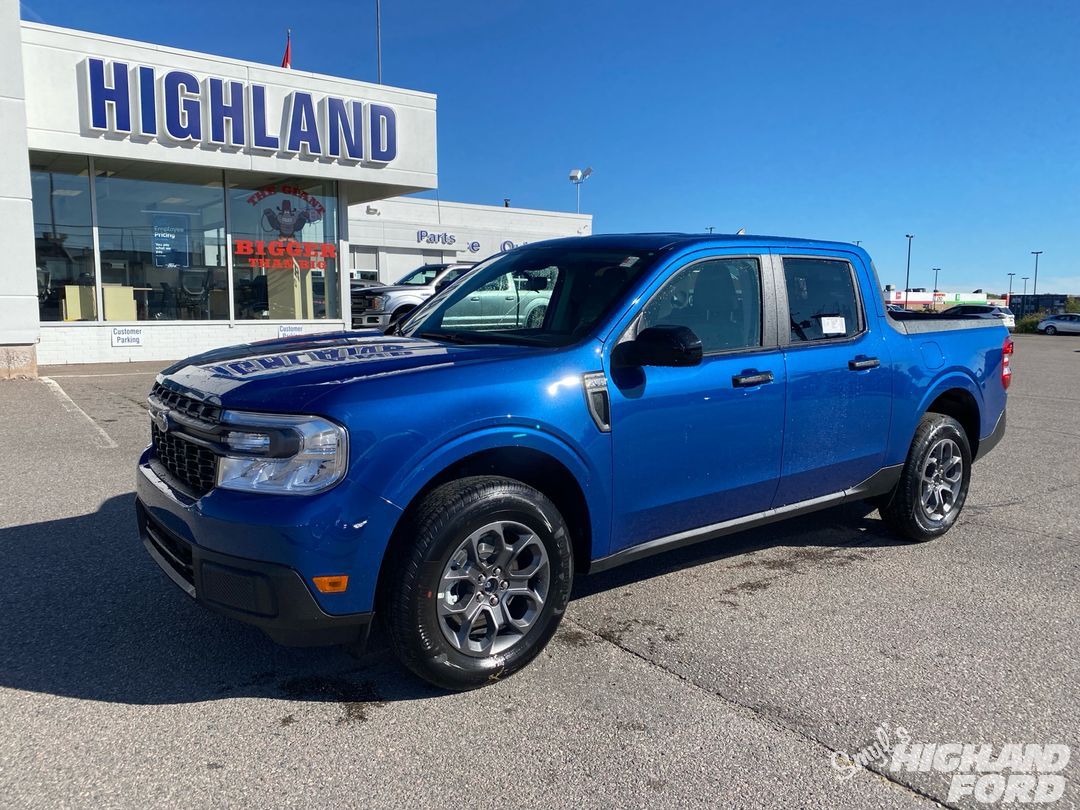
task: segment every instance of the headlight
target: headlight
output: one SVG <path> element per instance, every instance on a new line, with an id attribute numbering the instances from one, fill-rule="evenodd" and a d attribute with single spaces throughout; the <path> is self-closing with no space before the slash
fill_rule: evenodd
<path id="1" fill-rule="evenodd" d="M 291 416 L 225 411 L 221 421 L 236 428 L 226 433 L 224 440 L 227 455 L 218 460 L 217 484 L 220 488 L 252 492 L 304 495 L 322 491 L 336 484 L 346 473 L 348 451 L 347 433 L 344 428 L 326 419 L 310 416 Z"/>
<path id="2" fill-rule="evenodd" d="M 381 311 L 384 306 L 385 300 L 383 296 L 374 296 L 369 299 L 370 310 L 375 311 Z"/>

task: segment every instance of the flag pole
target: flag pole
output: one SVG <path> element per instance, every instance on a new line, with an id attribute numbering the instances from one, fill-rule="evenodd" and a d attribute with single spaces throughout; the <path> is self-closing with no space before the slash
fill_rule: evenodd
<path id="1" fill-rule="evenodd" d="M 382 69 L 381 46 L 381 0 L 376 0 L 376 21 L 377 67 L 377 83 L 382 85 Z"/>

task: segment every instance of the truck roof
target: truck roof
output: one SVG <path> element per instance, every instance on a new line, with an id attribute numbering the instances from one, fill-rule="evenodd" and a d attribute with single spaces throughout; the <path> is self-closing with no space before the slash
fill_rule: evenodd
<path id="1" fill-rule="evenodd" d="M 808 247 L 863 252 L 862 248 L 850 242 L 818 240 L 803 238 L 748 234 L 698 234 L 675 232 L 604 234 L 553 239 L 530 243 L 528 247 L 549 246 L 573 247 L 575 243 L 581 247 L 641 250 L 659 250 L 674 246 L 687 247 L 695 245 L 710 246 L 736 246 L 740 244 L 771 245 L 790 247 Z"/>

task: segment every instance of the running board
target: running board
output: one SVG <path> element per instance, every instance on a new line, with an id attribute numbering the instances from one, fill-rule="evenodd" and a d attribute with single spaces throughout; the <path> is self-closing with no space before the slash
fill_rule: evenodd
<path id="1" fill-rule="evenodd" d="M 852 501 L 865 499 L 890 492 L 899 480 L 903 468 L 902 464 L 884 468 L 857 485 L 846 490 L 718 523 L 654 539 L 593 561 L 588 573 L 597 573 L 653 555 L 788 519 Z"/>

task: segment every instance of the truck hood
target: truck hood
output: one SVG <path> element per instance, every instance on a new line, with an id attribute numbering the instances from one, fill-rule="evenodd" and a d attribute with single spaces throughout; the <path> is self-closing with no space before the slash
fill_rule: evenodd
<path id="1" fill-rule="evenodd" d="M 214 350 L 179 361 L 160 373 L 159 380 L 172 389 L 226 408 L 271 412 L 300 413 L 318 398 L 342 384 L 393 374 L 412 374 L 464 363 L 483 362 L 522 352 L 522 347 L 495 345 L 451 345 L 427 340 L 396 336 L 392 337 L 373 330 L 306 335 L 240 345 Z"/>
<path id="2" fill-rule="evenodd" d="M 402 292 L 431 293 L 434 287 L 427 285 L 390 285 L 388 286 L 381 286 L 360 288 L 354 292 L 358 294 L 367 296 L 372 295 L 379 295 Z"/>

